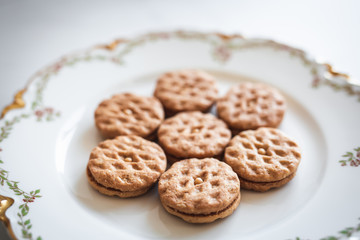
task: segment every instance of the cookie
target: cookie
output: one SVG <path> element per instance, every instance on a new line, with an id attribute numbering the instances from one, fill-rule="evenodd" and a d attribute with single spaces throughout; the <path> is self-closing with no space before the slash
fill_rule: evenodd
<path id="1" fill-rule="evenodd" d="M 200 159 L 193 158 L 177 162 L 160 177 L 158 188 L 160 199 L 163 206 L 169 213 L 179 217 L 187 222 L 194 223 L 208 223 L 220 218 L 224 218 L 232 214 L 238 206 L 240 202 L 240 183 L 238 177 L 231 167 L 224 163 L 212 158 Z"/>
<path id="2" fill-rule="evenodd" d="M 217 97 L 218 91 L 214 77 L 205 72 L 197 70 L 183 70 L 179 71 L 169 72 L 161 76 L 158 79 L 154 93 L 154 96 L 160 100 L 164 107 L 167 116 L 172 116 L 179 112 L 188 111 L 198 111 L 205 112 L 209 111 L 211 107 L 214 103 Z"/>
<path id="3" fill-rule="evenodd" d="M 231 137 L 231 132 L 223 121 L 210 114 L 205 114 L 198 111 L 186 112 L 180 113 L 171 118 L 166 119 L 160 126 L 158 132 L 158 137 L 159 143 L 163 148 L 169 159 L 173 161 L 188 158 L 199 158 L 216 157 L 221 156 Z"/>
<path id="4" fill-rule="evenodd" d="M 244 130 L 255 129 L 262 127 L 278 127 L 284 116 L 286 108 L 285 98 L 274 88 L 261 83 L 244 82 L 231 88 L 225 96 L 217 101 L 217 110 L 218 116 L 228 124 L 233 133 L 237 133 Z"/>
<path id="5" fill-rule="evenodd" d="M 132 135 L 133 136 L 120 136 L 113 139 L 105 140 L 92 150 L 87 167 L 87 175 L 90 185 L 101 193 L 112 196 L 118 196 L 122 198 L 133 197 L 146 193 L 157 181 L 166 168 L 166 158 L 162 149 L 155 143 L 146 140 L 140 137 Z"/>
<path id="6" fill-rule="evenodd" d="M 242 188 L 258 191 L 266 191 L 272 188 L 281 187 L 292 179 L 295 175 L 301 159 L 301 154 L 299 146 L 278 129 L 270 128 L 258 128 L 260 129 L 243 131 L 232 139 L 225 151 L 224 160 L 227 164 L 229 164 L 238 175 L 240 179 Z"/>
<path id="7" fill-rule="evenodd" d="M 129 93 L 125 93 L 121 94 L 115 95 L 112 98 L 102 101 L 97 108 L 95 112 L 95 124 L 104 138 L 112 138 L 123 135 L 137 135 L 149 139 L 153 139 L 156 135 L 156 131 L 164 119 L 164 111 L 162 105 L 156 98 L 139 96 Z"/>

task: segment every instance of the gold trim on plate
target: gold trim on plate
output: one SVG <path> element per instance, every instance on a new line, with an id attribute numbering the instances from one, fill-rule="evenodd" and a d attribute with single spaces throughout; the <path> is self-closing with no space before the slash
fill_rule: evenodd
<path id="1" fill-rule="evenodd" d="M 333 70 L 333 68 L 330 64 L 326 63 L 323 64 L 327 67 L 328 72 L 332 75 L 336 77 L 343 77 L 347 79 L 351 78 L 350 77 L 350 76 L 344 73 L 337 72 Z"/>
<path id="2" fill-rule="evenodd" d="M 97 46 L 100 48 L 106 49 L 111 51 L 115 50 L 117 46 L 121 43 L 126 42 L 126 40 L 124 39 L 117 39 L 108 44 Z"/>
<path id="3" fill-rule="evenodd" d="M 17 92 L 12 103 L 4 108 L 1 114 L 1 115 L 0 119 L 4 117 L 6 113 L 13 109 L 22 108 L 25 106 L 25 103 L 23 99 L 23 95 L 26 91 L 26 88 L 23 89 Z"/>
<path id="4" fill-rule="evenodd" d="M 333 70 L 333 66 L 327 63 L 323 63 L 324 67 L 325 65 L 327 69 L 327 73 L 331 75 L 333 77 L 339 77 L 348 84 L 346 87 L 348 90 L 349 88 L 348 92 L 351 92 L 353 95 L 354 93 L 354 92 L 351 87 L 353 86 L 360 87 L 360 81 L 357 79 L 351 77 L 347 74 L 339 72 Z"/>
<path id="5" fill-rule="evenodd" d="M 14 201 L 12 198 L 0 195 L 0 221 L 3 222 L 11 238 L 15 240 L 17 239 L 12 229 L 10 221 L 6 215 L 5 212 L 6 214 L 7 209 L 11 207 L 13 205 Z"/>

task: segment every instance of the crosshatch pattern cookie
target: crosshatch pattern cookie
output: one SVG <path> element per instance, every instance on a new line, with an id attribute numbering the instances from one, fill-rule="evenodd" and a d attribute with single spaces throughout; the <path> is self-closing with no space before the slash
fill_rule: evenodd
<path id="1" fill-rule="evenodd" d="M 159 77 L 154 94 L 161 102 L 164 105 L 167 116 L 171 116 L 179 112 L 186 111 L 200 111 L 204 112 L 208 111 L 216 100 L 218 92 L 214 78 L 212 76 L 205 72 L 197 70 L 183 70 L 181 71 L 169 72 Z"/>
<path id="2" fill-rule="evenodd" d="M 104 194 L 112 196 L 127 197 L 133 197 L 143 194 L 148 191 L 153 184 L 156 183 L 160 176 L 166 170 L 166 158 L 162 149 L 155 143 L 146 140 L 137 136 L 121 136 L 114 139 L 104 141 L 92 150 L 87 167 L 87 172 L 88 180 L 92 187 Z"/>
<path id="3" fill-rule="evenodd" d="M 261 127 L 277 127 L 282 121 L 286 108 L 285 99 L 277 90 L 265 84 L 246 82 L 233 87 L 229 91 L 225 96 L 217 101 L 217 110 L 219 117 L 227 123 L 232 130 L 236 133 L 243 130 L 254 129 Z"/>
<path id="4" fill-rule="evenodd" d="M 164 119 L 164 112 L 161 104 L 155 97 L 143 97 L 128 93 L 121 94 L 115 95 L 112 98 L 102 101 L 99 105 L 95 112 L 95 122 L 97 127 L 105 138 L 113 138 L 122 135 L 137 135 L 149 139 L 153 139 L 156 134 L 156 130 Z"/>
<path id="5" fill-rule="evenodd" d="M 159 143 L 170 157 L 174 161 L 187 158 L 202 158 L 220 156 L 223 152 L 231 137 L 231 132 L 223 121 L 210 114 L 205 114 L 198 111 L 193 112 L 188 112 L 180 113 L 171 118 L 165 120 L 159 128 L 158 135 Z"/>
<path id="6" fill-rule="evenodd" d="M 181 218 L 186 221 L 192 223 L 205 223 L 212 222 L 220 218 L 224 218 L 230 215 L 238 207 L 240 200 L 240 185 L 238 177 L 231 167 L 224 163 L 212 158 L 204 159 L 189 159 L 177 162 L 168 170 L 162 175 L 159 181 L 158 188 L 161 202 L 165 209 L 170 213 Z"/>
<path id="7" fill-rule="evenodd" d="M 279 187 L 287 183 L 294 177 L 301 159 L 300 149 L 296 143 L 283 134 L 280 130 L 272 128 L 258 128 L 260 129 L 243 131 L 232 139 L 225 151 L 224 161 L 229 164 L 238 175 L 241 181 L 241 187 L 245 189 L 251 189 L 257 191 L 266 191 L 272 188 Z"/>

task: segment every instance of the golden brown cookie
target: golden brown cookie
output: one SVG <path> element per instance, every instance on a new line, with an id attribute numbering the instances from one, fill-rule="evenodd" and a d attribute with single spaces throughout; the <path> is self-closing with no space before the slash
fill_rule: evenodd
<path id="1" fill-rule="evenodd" d="M 88 180 L 92 187 L 104 194 L 112 196 L 118 196 L 124 198 L 138 196 L 147 192 L 154 183 L 156 183 L 160 176 L 166 170 L 166 158 L 162 149 L 155 143 L 146 140 L 140 137 L 132 135 L 133 136 L 120 136 L 110 140 L 105 140 L 92 150 L 87 167 L 87 172 Z"/>
<path id="2" fill-rule="evenodd" d="M 241 187 L 245 189 L 251 189 L 257 191 L 266 191 L 272 188 L 279 187 L 287 183 L 294 177 L 301 159 L 300 149 L 296 143 L 285 135 L 280 130 L 272 128 L 258 128 L 260 129 L 243 131 L 232 139 L 225 151 L 224 161 L 232 167 L 234 171 L 238 174 L 241 182 Z"/>
<path id="3" fill-rule="evenodd" d="M 160 177 L 158 188 L 160 199 L 165 209 L 170 213 L 181 218 L 186 221 L 192 223 L 208 223 L 220 218 L 224 218 L 232 214 L 234 210 L 238 207 L 240 200 L 240 182 L 235 172 L 228 165 L 213 158 L 197 159 L 193 158 L 177 162 Z"/>
<path id="4" fill-rule="evenodd" d="M 97 108 L 95 112 L 95 123 L 101 134 L 106 138 L 113 138 L 122 135 L 135 135 L 150 139 L 154 139 L 157 129 L 164 119 L 164 113 L 162 105 L 156 98 L 139 96 L 128 93 L 124 93 L 122 94 L 114 95 L 112 98 L 102 101 Z"/>
<path id="5" fill-rule="evenodd" d="M 205 114 L 198 111 L 193 112 L 186 112 L 180 113 L 171 118 L 166 119 L 159 128 L 158 133 L 158 137 L 159 143 L 169 157 L 174 160 L 178 159 L 193 158 L 197 158 L 216 157 L 222 154 L 231 137 L 231 132 L 223 121 L 210 114 Z"/>
<path id="6" fill-rule="evenodd" d="M 219 117 L 227 123 L 230 128 L 234 133 L 238 133 L 239 131 L 251 129 L 256 129 L 260 127 L 277 127 L 282 121 L 286 108 L 285 99 L 277 90 L 267 85 L 260 83 L 245 82 L 231 88 L 225 96 L 217 101 L 217 112 Z"/>
<path id="7" fill-rule="evenodd" d="M 207 112 L 215 102 L 218 92 L 214 78 L 212 76 L 205 72 L 197 70 L 183 70 L 166 73 L 158 78 L 154 94 L 154 96 L 160 100 L 164 107 L 167 116 L 171 116 L 179 112 L 188 111 L 196 111 Z"/>

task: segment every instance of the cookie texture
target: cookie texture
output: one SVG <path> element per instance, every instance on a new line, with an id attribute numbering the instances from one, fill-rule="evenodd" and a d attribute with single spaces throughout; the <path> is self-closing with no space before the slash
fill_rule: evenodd
<path id="1" fill-rule="evenodd" d="M 158 133 L 159 144 L 162 146 L 166 153 L 177 159 L 194 158 L 203 158 L 217 156 L 222 154 L 231 137 L 231 132 L 223 121 L 210 114 L 205 114 L 196 110 L 195 112 L 186 112 L 180 113 L 171 118 L 166 119 L 159 128 Z"/>
<path id="2" fill-rule="evenodd" d="M 205 72 L 197 70 L 182 70 L 180 71 L 168 72 L 159 77 L 154 93 L 154 96 L 158 98 L 164 106 L 168 117 L 180 112 L 185 111 L 198 111 L 205 112 L 209 110 L 217 98 L 218 92 L 215 80 L 211 75 Z"/>
<path id="3" fill-rule="evenodd" d="M 225 151 L 224 161 L 230 165 L 239 176 L 242 181 L 242 187 L 248 189 L 260 191 L 265 191 L 275 187 L 279 187 L 291 180 L 292 176 L 296 171 L 301 159 L 301 154 L 299 146 L 278 129 L 270 128 L 258 128 L 260 129 L 243 131 L 232 139 Z M 267 186 L 260 189 L 259 187 L 251 187 L 251 183 L 256 184 L 256 186 L 263 185 Z"/>
<path id="4" fill-rule="evenodd" d="M 240 201 L 240 183 L 237 175 L 228 165 L 213 158 L 199 159 L 192 158 L 177 162 L 161 176 L 158 186 L 159 195 L 163 206 L 168 212 L 181 218 L 188 222 L 197 223 L 201 223 L 212 222 L 219 218 L 223 218 L 231 214 L 237 207 Z"/>
<path id="5" fill-rule="evenodd" d="M 95 112 L 95 123 L 101 134 L 106 138 L 113 138 L 122 135 L 135 135 L 150 139 L 154 138 L 156 135 L 156 130 L 162 122 L 164 118 L 164 111 L 162 105 L 156 98 L 139 96 L 129 93 L 124 93 L 122 94 L 114 95 L 112 98 L 102 101 L 97 108 Z"/>
<path id="6" fill-rule="evenodd" d="M 227 123 L 230 128 L 236 133 L 243 130 L 254 129 L 261 127 L 277 127 L 282 122 L 286 109 L 285 99 L 276 89 L 261 83 L 244 82 L 231 88 L 225 96 L 217 101 L 217 108 L 218 116 Z"/>
<path id="7" fill-rule="evenodd" d="M 113 139 L 103 141 L 96 147 L 92 150 L 87 167 L 87 174 L 89 182 L 95 189 L 107 195 L 115 195 L 121 197 L 130 197 L 137 196 L 146 192 L 159 178 L 166 168 L 166 158 L 164 153 L 160 146 L 155 143 L 146 140 L 140 137 L 132 135 L 133 136 L 120 136 Z"/>

